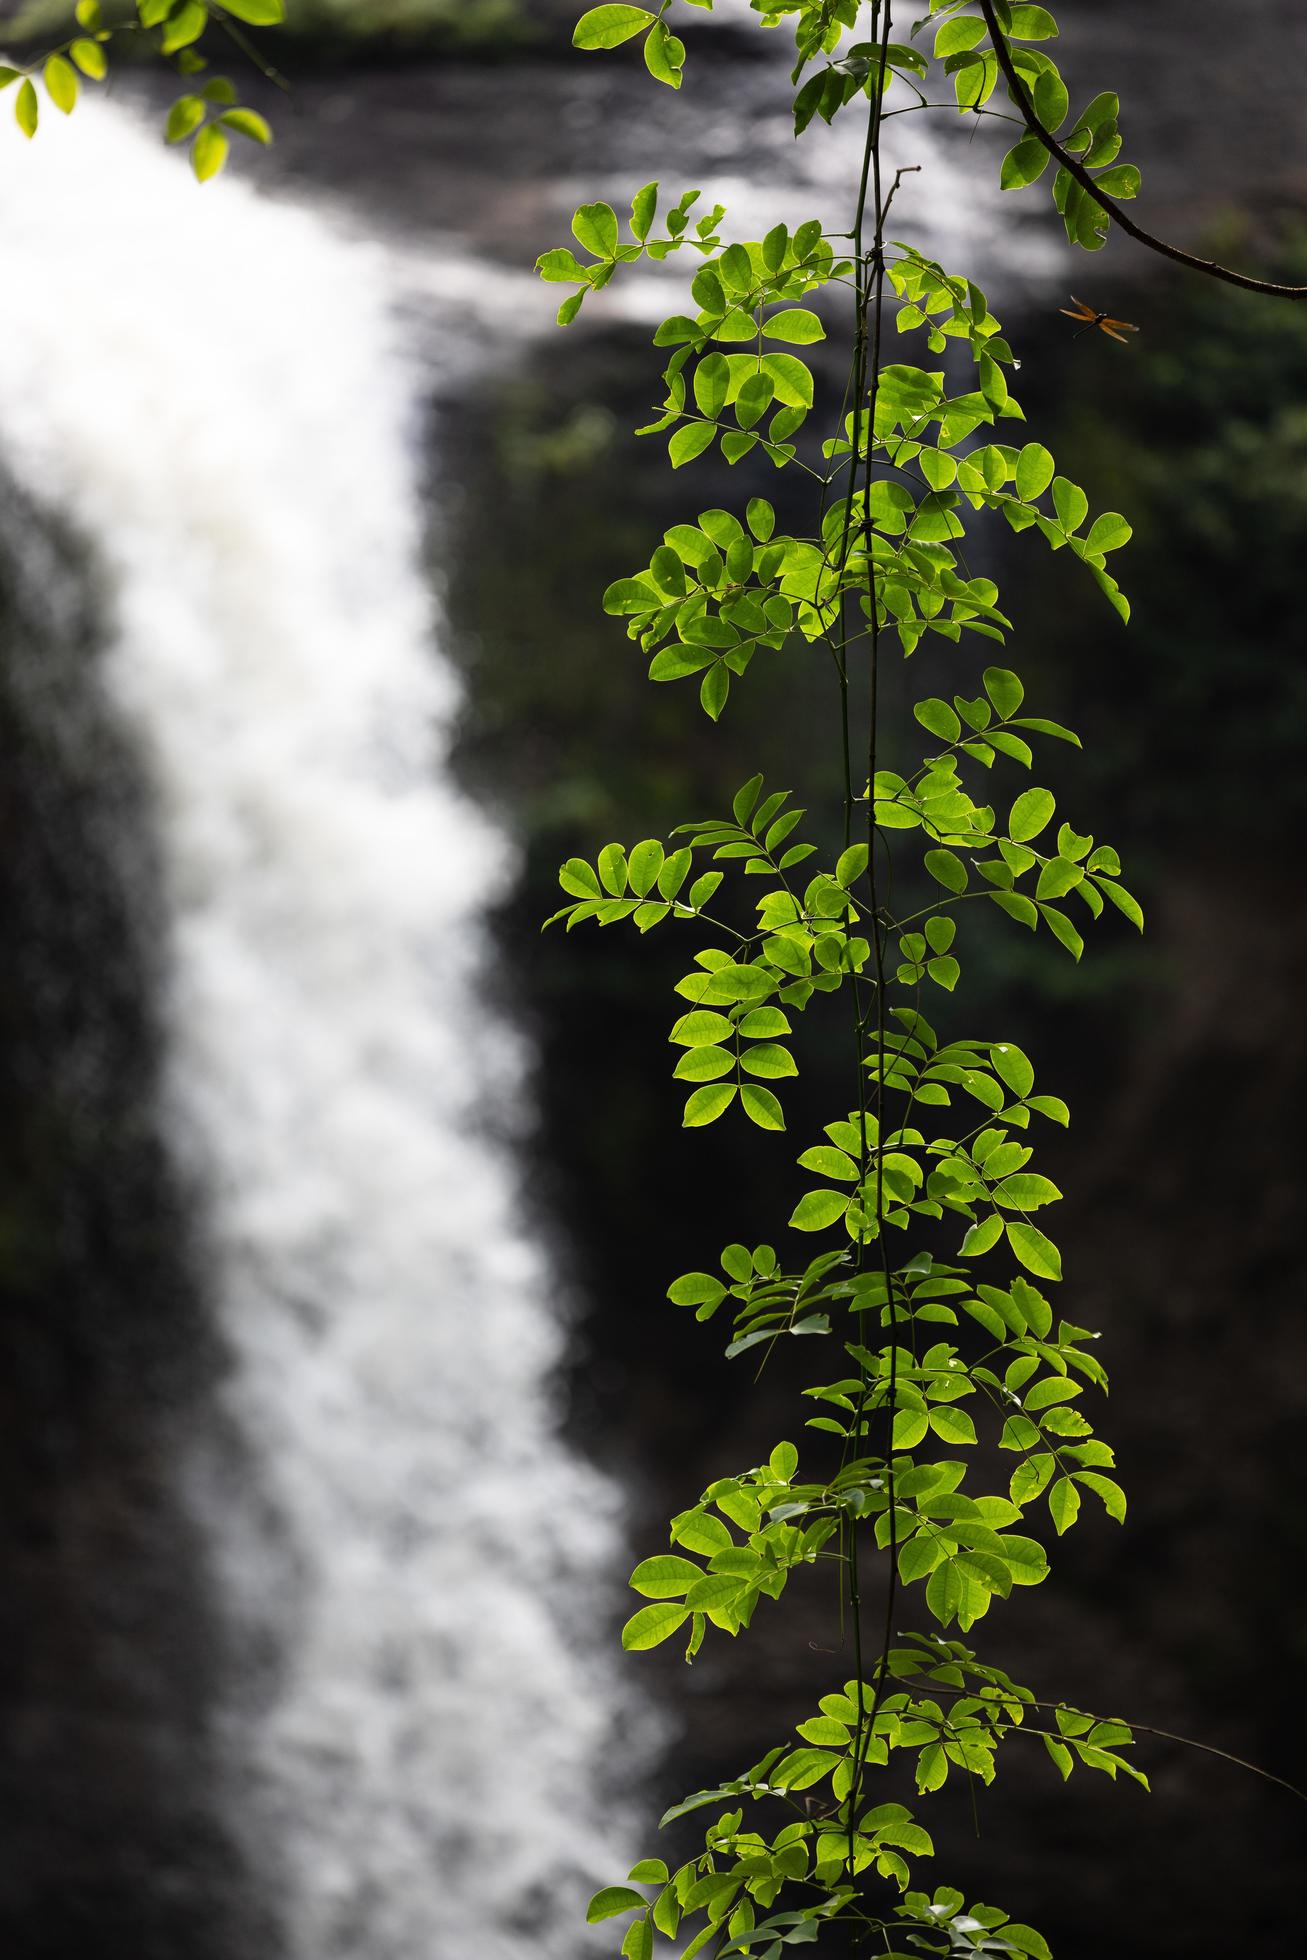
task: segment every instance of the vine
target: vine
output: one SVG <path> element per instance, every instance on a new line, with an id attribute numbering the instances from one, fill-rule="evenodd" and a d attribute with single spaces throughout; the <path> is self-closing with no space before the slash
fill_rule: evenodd
<path id="1" fill-rule="evenodd" d="M 994 583 L 967 567 L 967 521 L 987 511 L 1078 560 L 1122 623 L 1131 612 L 1108 562 L 1132 532 L 1117 512 L 1097 513 L 1040 442 L 997 440 L 997 424 L 1025 419 L 1010 388 L 1013 352 L 979 285 L 889 234 L 906 170 L 889 173 L 882 142 L 888 118 L 938 107 L 941 79 L 962 116 L 1009 125 L 1001 188 L 1032 186 L 1055 163 L 1051 197 L 1073 245 L 1100 250 L 1114 222 L 1151 248 L 1230 283 L 1299 298 L 1303 291 L 1226 270 L 1152 237 L 1122 212 L 1141 175 L 1122 155 L 1118 97 L 1104 91 L 1077 110 L 1047 45 L 1059 31 L 1047 8 L 1009 0 L 936 0 L 900 39 L 891 0 L 751 0 L 764 28 L 793 27 L 796 133 L 864 102 L 866 129 L 850 230 L 831 234 L 819 220 L 728 243 L 720 205 L 696 217 L 700 193 L 686 190 L 659 218 L 660 184 L 638 191 L 625 227 L 605 202 L 575 212 L 574 243 L 537 261 L 543 279 L 572 286 L 557 315 L 564 326 L 626 265 L 691 253 L 690 307 L 660 324 L 665 398 L 641 435 L 664 435 L 675 470 L 711 450 L 801 471 L 813 482 L 814 529 L 783 536 L 766 497 L 671 526 L 648 560 L 604 594 L 660 683 L 691 679 L 715 722 L 756 656 L 807 644 L 829 661 L 843 761 L 843 852 L 823 865 L 788 794 L 752 777 L 725 812 L 561 868 L 565 904 L 548 924 L 689 924 L 698 940 L 671 1031 L 687 1129 L 739 1112 L 767 1133 L 786 1130 L 781 1084 L 796 1074 L 793 1019 L 839 995 L 857 1058 L 846 1101 L 797 1159 L 810 1178 L 787 1223 L 821 1249 L 783 1259 L 771 1244 L 726 1246 L 717 1271 L 683 1274 L 668 1290 L 673 1304 L 729 1319 L 728 1357 L 809 1335 L 836 1340 L 838 1378 L 806 1384 L 808 1451 L 782 1440 L 764 1463 L 718 1479 L 670 1524 L 670 1550 L 638 1564 L 623 1647 L 642 1652 L 685 1632 L 690 1660 L 713 1629 L 737 1635 L 801 1567 L 834 1566 L 853 1673 L 741 1775 L 673 1806 L 663 1824 L 709 1810 L 702 1851 L 674 1871 L 652 1857 L 590 1900 L 589 1921 L 626 1918 L 622 1955 L 650 1960 L 657 1935 L 683 1953 L 772 1959 L 838 1925 L 874 1952 L 1049 1954 L 1035 1928 L 916 1875 L 934 1840 L 908 1805 L 876 1801 L 875 1776 L 903 1755 L 924 1798 L 955 1775 L 990 1783 L 1007 1742 L 1033 1737 L 1062 1779 L 1083 1768 L 1146 1785 L 1129 1723 L 1038 1698 L 968 1643 L 992 1602 L 1048 1576 L 1048 1552 L 1029 1526 L 1045 1513 L 1056 1538 L 1075 1525 L 1086 1493 L 1121 1523 L 1127 1502 L 1085 1402 L 1108 1386 L 1093 1332 L 1059 1316 L 1046 1290 L 1062 1281 L 1061 1253 L 1036 1217 L 1063 1194 L 1035 1164 L 1040 1126 L 1070 1120 L 1016 1043 L 935 1029 L 961 977 L 959 924 L 978 901 L 1081 958 L 1084 931 L 1111 910 L 1143 929 L 1115 848 L 1057 816 L 1050 788 L 997 789 L 1008 769 L 1031 771 L 1037 743 L 1079 743 L 1072 731 L 1028 709 L 1020 676 L 995 663 L 914 704 L 925 753 L 882 722 L 884 658 L 932 644 L 1004 643 L 1011 628 Z M 687 53 L 661 8 L 603 4 L 582 16 L 574 44 L 591 52 L 638 39 L 653 78 L 679 89 Z M 850 351 L 844 403 L 818 443 L 804 438 L 817 387 L 803 354 L 841 315 Z M 865 727 L 853 727 L 852 677 L 869 692 Z M 910 1600 L 924 1608 L 928 1631 L 901 1631 Z"/>

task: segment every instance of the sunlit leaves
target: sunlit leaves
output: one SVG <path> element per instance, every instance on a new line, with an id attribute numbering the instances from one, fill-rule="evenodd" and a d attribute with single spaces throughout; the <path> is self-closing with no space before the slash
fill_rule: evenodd
<path id="1" fill-rule="evenodd" d="M 575 26 L 572 43 L 581 50 L 607 49 L 617 46 L 648 28 L 656 17 L 646 9 L 631 5 L 602 5 L 584 14 Z"/>
<path id="2" fill-rule="evenodd" d="M 268 146 L 272 140 L 272 131 L 265 118 L 257 112 L 246 108 L 237 107 L 224 112 L 220 119 L 224 127 L 231 129 L 257 143 Z"/>
<path id="3" fill-rule="evenodd" d="M 1060 1282 L 1062 1276 L 1061 1256 L 1057 1248 L 1041 1231 L 1025 1221 L 1012 1221 L 1005 1228 L 1009 1244 L 1022 1265 L 1037 1277 Z"/>
<path id="4" fill-rule="evenodd" d="M 206 182 L 220 172 L 226 162 L 229 151 L 228 140 L 220 127 L 215 123 L 208 123 L 197 132 L 192 147 L 192 168 L 197 179 L 201 182 Z"/>
<path id="5" fill-rule="evenodd" d="M 671 1601 L 663 1601 L 641 1609 L 627 1621 L 622 1631 L 622 1647 L 628 1651 L 645 1651 L 664 1642 L 683 1625 L 688 1615 L 688 1609 L 684 1605 Z"/>
<path id="6" fill-rule="evenodd" d="M 675 1090 L 687 1130 L 742 1118 L 774 1145 L 797 1056 L 795 1018 L 829 1005 L 857 1028 L 857 1093 L 797 1156 L 797 1179 L 766 1245 L 727 1244 L 718 1271 L 688 1271 L 668 1288 L 674 1306 L 729 1322 L 726 1355 L 759 1366 L 791 1337 L 816 1337 L 837 1359 L 805 1393 L 831 1481 L 802 1483 L 793 1445 L 716 1484 L 672 1522 L 670 1549 L 638 1564 L 624 1646 L 642 1651 L 684 1632 L 687 1661 L 715 1629 L 737 1635 L 801 1564 L 847 1556 L 852 1532 L 887 1556 L 942 1631 L 890 1648 L 877 1690 L 849 1682 L 747 1773 L 672 1808 L 669 1821 L 709 1809 L 703 1855 L 672 1874 L 654 1860 L 631 1873 L 658 1896 L 610 1888 L 612 1916 L 630 1913 L 622 1955 L 648 1960 L 655 1930 L 686 1952 L 766 1953 L 815 1938 L 842 1885 L 877 1876 L 900 1888 L 907 1943 L 991 1944 L 1044 1960 L 1042 1937 L 996 1908 L 906 1890 L 930 1840 L 901 1805 L 865 1809 L 864 1785 L 902 1747 L 923 1792 L 958 1774 L 991 1780 L 1007 1732 L 1033 1714 L 1032 1696 L 950 1638 L 1049 1570 L 1044 1545 L 1019 1527 L 1033 1505 L 1050 1540 L 1072 1527 L 1087 1493 L 1113 1519 L 1125 1512 L 1110 1447 L 1093 1433 L 1093 1395 L 1107 1382 L 1089 1331 L 1057 1318 L 1049 1297 L 1062 1255 L 1036 1222 L 1062 1195 L 1038 1157 L 1042 1128 L 1069 1118 L 1017 1044 L 934 1031 L 921 1007 L 963 988 L 968 923 L 979 908 L 1081 956 L 1086 926 L 1114 912 L 1142 922 L 1114 850 L 1059 816 L 1056 793 L 1027 777 L 1042 741 L 1079 745 L 1073 731 L 1026 709 L 1024 682 L 1009 666 L 955 664 L 970 634 L 1002 645 L 1011 626 L 993 581 L 969 570 L 970 530 L 994 516 L 1082 564 L 1121 619 L 1130 611 L 1106 565 L 1131 534 L 1125 519 L 1090 502 L 1039 440 L 1005 441 L 1004 425 L 1025 419 L 1012 393 L 1015 357 L 980 288 L 905 245 L 886 249 L 896 328 L 927 346 L 934 365 L 884 359 L 819 444 L 803 432 L 827 374 L 796 351 L 825 340 L 858 273 L 817 221 L 724 240 L 721 213 L 688 191 L 663 219 L 655 183 L 634 196 L 628 229 L 611 204 L 581 206 L 569 245 L 541 257 L 541 277 L 571 288 L 561 320 L 635 261 L 691 254 L 679 295 L 655 332 L 664 394 L 639 432 L 663 437 L 672 469 L 799 464 L 821 480 L 808 520 L 763 498 L 678 519 L 604 595 L 604 608 L 661 682 L 689 679 L 715 722 L 758 660 L 834 651 L 837 668 L 949 641 L 948 658 L 912 690 L 912 720 L 886 716 L 869 783 L 850 771 L 841 848 L 834 811 L 802 836 L 803 810 L 753 775 L 722 814 L 679 826 L 675 852 L 655 839 L 567 859 L 560 873 L 566 925 L 694 921 L 694 943 L 669 1025 Z M 925 47 L 859 43 L 855 0 L 756 0 L 755 11 L 796 34 L 797 126 L 930 76 Z M 1048 47 L 1057 27 L 1046 7 L 996 0 L 1003 45 L 1034 111 L 1115 194 L 1132 195 L 1138 174 L 1118 162 L 1114 96 L 1077 114 Z M 976 114 L 1006 85 L 983 19 L 953 0 L 932 0 L 935 53 L 962 112 Z M 638 38 L 655 78 L 678 87 L 685 50 L 661 18 L 640 7 L 597 7 L 582 17 L 576 45 L 608 49 Z M 1126 1727 L 1063 1710 L 1044 1744 L 1058 1772 L 1125 1769 Z M 1025 130 L 1001 165 L 1007 189 L 1048 175 L 1047 146 Z M 745 1818 L 753 1798 L 785 1791 L 803 1805 L 770 1841 Z M 1100 222 L 1055 171 L 1053 195 L 1079 242 L 1097 245 Z M 985 1490 L 996 1461 L 1006 1495 Z"/>
<path id="7" fill-rule="evenodd" d="M 653 77 L 667 86 L 680 89 L 685 58 L 685 44 L 667 28 L 663 21 L 657 20 L 644 42 L 644 55 L 646 66 Z"/>
<path id="8" fill-rule="evenodd" d="M 602 1889 L 593 1896 L 587 1908 L 586 1921 L 591 1924 L 622 1914 L 633 1909 L 643 1909 L 648 1903 L 644 1896 L 627 1887 L 614 1886 Z"/>
<path id="9" fill-rule="evenodd" d="M 30 139 L 36 134 L 39 118 L 39 106 L 35 89 L 30 79 L 25 79 L 21 84 L 15 99 L 14 109 L 15 119 L 21 132 Z"/>

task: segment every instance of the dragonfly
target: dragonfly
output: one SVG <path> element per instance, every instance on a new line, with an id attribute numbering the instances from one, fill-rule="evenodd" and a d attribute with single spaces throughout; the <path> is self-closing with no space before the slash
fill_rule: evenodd
<path id="1" fill-rule="evenodd" d="M 1083 323 L 1080 329 L 1081 333 L 1097 328 L 1115 340 L 1125 344 L 1125 335 L 1136 333 L 1140 330 L 1136 325 L 1123 320 L 1113 318 L 1104 312 L 1096 309 L 1073 294 L 1071 296 L 1074 309 L 1063 307 L 1058 310 L 1068 317 Z M 1079 338 L 1079 333 L 1072 338 Z"/>

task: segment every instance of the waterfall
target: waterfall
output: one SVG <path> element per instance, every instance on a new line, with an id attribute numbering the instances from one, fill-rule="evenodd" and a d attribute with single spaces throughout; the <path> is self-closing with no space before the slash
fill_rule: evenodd
<path id="1" fill-rule="evenodd" d="M 510 1034 L 484 1003 L 480 915 L 507 872 L 504 843 L 450 784 L 444 762 L 456 697 L 421 568 L 422 508 L 415 452 L 422 383 L 397 321 L 396 269 L 385 250 L 337 235 L 323 218 L 224 180 L 204 188 L 122 110 L 89 102 L 26 145 L 6 127 L 0 176 L 0 447 L 18 479 L 87 540 L 112 600 L 101 679 L 150 792 L 164 882 L 168 1136 L 201 1204 L 213 1313 L 231 1358 L 205 1434 L 176 1473 L 204 1532 L 243 1666 L 219 1711 L 236 1822 L 278 1893 L 294 1960 L 560 1960 L 591 1949 L 575 1924 L 589 1883 L 624 1870 L 601 1772 L 620 1710 L 604 1664 L 598 1572 L 617 1558 L 612 1495 L 559 1441 L 548 1383 L 561 1346 L 544 1260 L 523 1223 L 513 1167 L 484 1117 L 513 1098 L 520 1063 Z"/>

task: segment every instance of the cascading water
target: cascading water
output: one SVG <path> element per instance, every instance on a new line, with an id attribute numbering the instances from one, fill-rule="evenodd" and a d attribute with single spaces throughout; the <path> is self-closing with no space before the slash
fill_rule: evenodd
<path id="1" fill-rule="evenodd" d="M 0 316 L 0 446 L 18 479 L 87 539 L 113 595 L 103 682 L 146 775 L 156 815 L 166 911 L 168 1133 L 201 1199 L 215 1315 L 232 1357 L 212 1427 L 176 1472 L 204 1529 L 245 1668 L 221 1711 L 235 1817 L 279 1897 L 295 1960 L 507 1960 L 582 1951 L 574 1919 L 587 1882 L 622 1866 L 600 1782 L 616 1699 L 583 1626 L 598 1566 L 613 1556 L 611 1495 L 557 1439 L 547 1385 L 559 1344 L 540 1255 L 523 1232 L 511 1166 L 478 1132 L 478 1099 L 512 1090 L 512 1044 L 477 999 L 480 910 L 505 871 L 502 844 L 441 776 L 454 690 L 432 643 L 432 605 L 418 567 L 422 512 L 412 447 L 420 388 L 397 336 L 389 258 L 225 180 L 200 192 L 181 163 L 119 111 L 89 104 L 29 146 L 6 140 L 0 194 L 6 277 Z"/>

